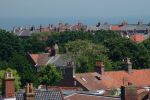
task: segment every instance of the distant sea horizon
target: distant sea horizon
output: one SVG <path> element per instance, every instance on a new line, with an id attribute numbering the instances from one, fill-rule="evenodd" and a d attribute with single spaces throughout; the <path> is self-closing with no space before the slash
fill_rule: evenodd
<path id="1" fill-rule="evenodd" d="M 39 25 L 45 26 L 49 26 L 47 25 L 52 24 L 57 25 L 59 22 L 71 24 L 75 24 L 79 22 L 82 22 L 83 24 L 90 25 L 95 25 L 99 22 L 103 23 L 106 22 L 110 24 L 119 24 L 123 21 L 125 20 L 126 21 L 130 24 L 137 24 L 138 20 L 143 21 L 144 24 L 148 24 L 150 21 L 150 17 L 138 18 L 134 17 L 130 18 L 129 16 L 129 18 L 125 17 L 126 18 L 120 17 L 121 18 L 117 17 L 119 18 L 0 18 L 0 29 L 4 29 L 9 31 L 13 29 L 13 27 L 19 27 L 24 26 L 28 27 L 34 25 L 37 27 L 41 26 Z"/>

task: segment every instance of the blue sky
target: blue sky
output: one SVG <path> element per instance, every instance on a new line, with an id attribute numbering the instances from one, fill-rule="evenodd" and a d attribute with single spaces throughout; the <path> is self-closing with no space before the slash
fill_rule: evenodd
<path id="1" fill-rule="evenodd" d="M 150 9 L 150 5 L 149 7 L 150 1 L 150 0 L 0 0 L 0 18 L 49 18 L 49 17 L 53 18 L 58 17 L 56 18 L 63 17 L 77 17 L 81 18 L 86 17 L 95 18 L 102 17 L 106 18 L 125 17 L 134 17 L 138 18 L 149 17 L 150 15 L 149 11 Z"/>
<path id="2" fill-rule="evenodd" d="M 137 23 L 138 20 L 141 20 L 145 22 L 145 23 L 149 23 L 150 21 L 150 12 L 149 14 L 150 6 L 150 0 L 0 0 L 0 28 L 10 29 L 14 26 L 36 25 L 39 26 L 40 24 L 47 25 L 50 23 L 57 24 L 59 21 L 71 23 L 75 23 L 79 21 L 84 23 L 87 24 L 95 24 L 100 21 L 100 22 L 117 23 L 117 24 L 123 21 L 123 20 L 127 20 L 130 23 Z"/>

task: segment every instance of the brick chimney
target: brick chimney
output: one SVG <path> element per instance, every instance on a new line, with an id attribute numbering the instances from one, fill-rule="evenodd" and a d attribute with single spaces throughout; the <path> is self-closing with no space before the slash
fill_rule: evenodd
<path id="1" fill-rule="evenodd" d="M 125 86 L 121 86 L 121 100 L 138 100 L 137 92 L 137 88 L 135 86 L 131 85 L 126 87 Z"/>
<path id="2" fill-rule="evenodd" d="M 75 75 L 75 65 L 73 61 L 69 61 L 68 63 L 67 61 L 67 68 L 65 68 L 65 75 L 64 76 L 68 78 L 73 78 Z"/>
<path id="3" fill-rule="evenodd" d="M 123 61 L 125 68 L 125 69 L 129 74 L 132 73 L 132 64 L 130 60 L 130 58 L 125 58 Z"/>
<path id="4" fill-rule="evenodd" d="M 14 98 L 15 96 L 15 78 L 13 76 L 12 72 L 6 72 L 4 78 L 4 97 L 7 98 Z"/>
<path id="5" fill-rule="evenodd" d="M 24 100 L 35 100 L 35 93 L 33 89 L 33 84 L 32 83 L 28 83 L 25 88 Z"/>
<path id="6" fill-rule="evenodd" d="M 96 72 L 102 75 L 103 75 L 105 71 L 104 70 L 104 63 L 101 61 L 96 61 L 96 69 L 95 67 Z"/>

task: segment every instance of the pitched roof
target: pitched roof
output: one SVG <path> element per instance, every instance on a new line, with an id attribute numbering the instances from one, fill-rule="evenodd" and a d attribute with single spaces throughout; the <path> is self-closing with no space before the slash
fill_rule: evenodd
<path id="1" fill-rule="evenodd" d="M 35 63 L 36 64 L 39 66 L 42 65 L 46 65 L 47 61 L 48 63 L 49 58 L 50 58 L 48 53 L 43 53 L 39 54 L 29 54 L 29 55 L 31 58 Z"/>
<path id="2" fill-rule="evenodd" d="M 54 88 L 50 89 L 48 91 L 36 90 L 35 93 L 35 100 L 63 100 L 63 98 L 61 90 L 57 88 Z M 16 100 L 24 100 L 24 93 L 26 92 L 17 92 L 16 96 Z"/>
<path id="3" fill-rule="evenodd" d="M 67 59 L 65 55 L 59 54 L 54 55 L 56 56 L 49 56 L 49 53 L 43 53 L 39 54 L 29 54 L 29 55 L 34 62 L 36 65 L 37 63 L 37 66 L 45 65 L 49 64 L 53 64 L 58 67 L 65 66 L 67 66 L 67 63 L 69 59 Z"/>
<path id="4" fill-rule="evenodd" d="M 86 94 L 72 94 L 74 95 L 67 96 L 66 95 L 65 100 L 120 100 L 120 98 L 109 97 L 101 96 L 92 95 Z"/>
<path id="5" fill-rule="evenodd" d="M 141 42 L 145 40 L 144 35 L 142 34 L 135 34 L 131 36 L 130 35 L 131 40 L 135 42 Z"/>
<path id="6" fill-rule="evenodd" d="M 117 25 L 112 25 L 111 28 L 111 30 L 116 31 L 120 31 L 121 30 L 121 26 Z"/>
<path id="7" fill-rule="evenodd" d="M 91 73 L 86 73 L 76 74 L 74 78 L 75 78 L 76 82 L 77 81 L 84 87 L 88 90 L 95 90 L 104 89 L 119 88 L 123 85 L 128 85 L 128 83 L 131 83 L 135 85 L 136 86 L 150 86 L 150 77 L 149 79 L 150 73 L 150 69 L 145 69 L 141 70 L 133 70 L 132 73 L 129 74 L 128 72 L 124 71 L 110 71 L 106 72 L 102 75 L 99 74 L 95 72 Z"/>

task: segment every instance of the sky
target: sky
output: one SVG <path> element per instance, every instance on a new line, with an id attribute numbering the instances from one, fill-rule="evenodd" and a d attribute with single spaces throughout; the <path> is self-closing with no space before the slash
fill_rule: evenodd
<path id="1" fill-rule="evenodd" d="M 0 0 L 0 25 L 4 24 L 6 22 L 4 21 L 5 19 L 7 24 L 10 19 L 10 23 L 11 23 L 13 19 L 48 19 L 48 18 L 60 20 L 64 18 L 65 19 L 69 19 L 68 21 L 72 19 L 80 19 L 78 20 L 87 19 L 97 19 L 97 20 L 101 19 L 110 20 L 110 21 L 119 19 L 126 20 L 132 20 L 130 21 L 137 19 L 146 21 L 150 21 L 150 14 L 149 12 L 150 8 L 149 3 L 150 5 L 150 0 Z"/>

